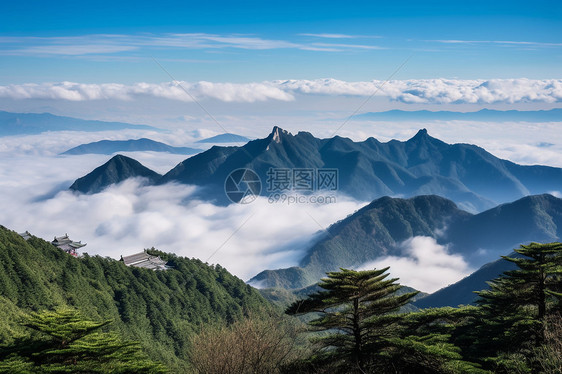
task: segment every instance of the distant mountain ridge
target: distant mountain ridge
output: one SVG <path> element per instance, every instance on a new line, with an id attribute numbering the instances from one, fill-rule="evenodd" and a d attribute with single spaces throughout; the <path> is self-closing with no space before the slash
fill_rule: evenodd
<path id="1" fill-rule="evenodd" d="M 197 141 L 197 143 L 245 143 L 249 141 L 250 141 L 250 139 L 244 136 L 239 135 L 231 133 L 223 133 L 225 134 L 221 134 L 207 138 L 203 139 Z"/>
<path id="2" fill-rule="evenodd" d="M 343 220 L 332 225 L 327 229 L 327 233 L 309 248 L 298 266 L 284 269 L 263 271 L 251 279 L 249 283 L 266 288 L 276 287 L 294 289 L 306 287 L 317 282 L 326 272 L 336 270 L 340 267 L 354 268 L 388 255 L 401 256 L 400 244 L 410 238 L 417 236 L 433 237 L 439 244 L 448 245 L 449 252 L 461 254 L 473 266 L 480 266 L 510 252 L 521 244 L 532 242 L 552 242 L 562 239 L 562 199 L 547 194 L 525 197 L 515 202 L 501 205 L 479 214 L 472 214 L 459 209 L 452 201 L 433 195 L 402 199 L 384 197 L 374 201 Z"/>
<path id="3" fill-rule="evenodd" d="M 496 157 L 477 146 L 466 144 L 448 144 L 430 136 L 424 128 L 413 137 L 405 142 L 394 140 L 384 143 L 372 138 L 359 142 L 337 136 L 329 139 L 318 139 L 306 131 L 294 135 L 275 126 L 268 137 L 251 141 L 241 147 L 227 147 L 215 146 L 181 162 L 155 183 L 162 184 L 170 182 L 201 186 L 198 197 L 224 204 L 230 203 L 225 194 L 224 185 L 229 174 L 236 169 L 252 169 L 262 180 L 262 195 L 267 196 L 272 192 L 267 190 L 268 171 L 272 168 L 338 169 L 339 179 L 338 193 L 344 193 L 358 200 L 369 201 L 382 196 L 402 196 L 407 197 L 430 194 L 436 194 L 452 200 L 464 209 L 475 212 L 488 209 L 498 204 L 515 200 L 524 196 L 559 190 L 562 185 L 562 169 L 544 166 L 523 166 Z"/>
<path id="4" fill-rule="evenodd" d="M 97 168 L 87 175 L 76 180 L 70 187 L 71 190 L 89 194 L 99 192 L 110 185 L 119 183 L 127 179 L 140 177 L 145 178 L 150 185 L 160 179 L 161 175 L 149 169 L 134 159 L 121 155 L 116 155 L 103 165 Z"/>
<path id="5" fill-rule="evenodd" d="M 562 122 L 562 107 L 549 110 L 527 111 L 509 110 L 505 111 L 486 109 L 482 109 L 478 111 L 472 112 L 434 111 L 423 110 L 413 111 L 393 110 L 381 112 L 370 112 L 357 115 L 357 118 L 381 121 L 429 121 L 440 120 L 444 121 L 449 120 L 482 121 L 499 122 L 516 121 L 525 122 Z"/>
<path id="6" fill-rule="evenodd" d="M 37 134 L 49 131 L 84 131 L 88 132 L 97 131 L 104 131 L 128 129 L 132 129 L 161 131 L 155 127 L 144 125 L 135 125 L 127 123 L 117 122 L 109 122 L 94 120 L 86 120 L 63 116 L 59 116 L 48 113 L 13 113 L 0 111 L 0 136 Z"/>
<path id="7" fill-rule="evenodd" d="M 174 154 L 182 154 L 189 155 L 201 152 L 203 150 L 186 147 L 176 147 L 160 142 L 145 138 L 139 138 L 141 139 L 117 140 L 104 140 L 80 145 L 70 149 L 61 154 L 66 155 L 101 154 L 105 154 L 109 155 L 118 152 L 150 151 L 159 152 L 164 152 Z"/>
<path id="8" fill-rule="evenodd" d="M 499 259 L 486 264 L 468 276 L 457 282 L 441 289 L 431 294 L 426 295 L 414 301 L 414 305 L 419 308 L 434 308 L 450 306 L 451 307 L 456 307 L 460 305 L 467 305 L 474 304 L 478 297 L 475 291 L 479 291 L 490 288 L 487 283 L 499 277 L 506 271 L 514 270 L 518 267 L 513 263 L 503 259 Z M 509 257 L 515 257 L 513 252 Z"/>
<path id="9" fill-rule="evenodd" d="M 242 147 L 216 147 L 186 160 L 164 175 L 159 183 L 174 182 L 204 186 L 208 198 L 225 201 L 224 182 L 231 171 L 242 168 L 252 169 L 259 175 L 264 185 L 268 178 L 267 173 L 270 168 L 331 168 L 339 170 L 339 191 L 359 200 L 369 201 L 385 195 L 406 197 L 427 194 L 437 194 L 452 200 L 467 210 L 482 211 L 501 203 L 511 201 L 530 194 L 537 194 L 559 189 L 562 184 L 562 169 L 539 166 L 522 166 L 496 157 L 475 145 L 461 144 L 450 145 L 428 135 L 425 129 L 421 130 L 412 138 L 404 142 L 393 140 L 383 144 L 372 137 L 360 143 L 338 136 L 328 139 L 319 139 L 306 132 L 299 132 L 296 136 L 276 127 L 268 137 L 251 141 Z M 261 194 L 268 195 L 264 187 Z"/>

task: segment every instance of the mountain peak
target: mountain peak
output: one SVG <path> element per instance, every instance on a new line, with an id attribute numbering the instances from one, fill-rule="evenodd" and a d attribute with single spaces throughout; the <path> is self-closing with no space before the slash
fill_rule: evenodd
<path id="1" fill-rule="evenodd" d="M 280 143 L 283 136 L 291 134 L 288 131 L 281 128 L 275 125 L 272 130 L 271 134 L 270 135 L 272 141 L 278 143 Z"/>
<path id="2" fill-rule="evenodd" d="M 429 135 L 427 129 L 423 128 L 418 131 L 413 137 L 406 141 L 407 144 L 412 144 L 416 145 L 429 144 L 436 146 L 448 146 L 446 143 L 440 140 Z"/>
<path id="3" fill-rule="evenodd" d="M 71 190 L 83 193 L 95 193 L 99 192 L 109 185 L 119 183 L 129 178 L 138 177 L 143 177 L 154 183 L 161 176 L 157 173 L 147 168 L 139 162 L 129 157 L 118 154 L 113 157 L 103 165 L 95 169 L 90 173 L 83 177 L 76 180 L 70 187 Z"/>
<path id="4" fill-rule="evenodd" d="M 427 129 L 423 128 L 424 129 L 420 129 L 412 139 L 416 139 L 416 138 L 420 139 L 421 138 L 425 138 L 429 137 Z"/>

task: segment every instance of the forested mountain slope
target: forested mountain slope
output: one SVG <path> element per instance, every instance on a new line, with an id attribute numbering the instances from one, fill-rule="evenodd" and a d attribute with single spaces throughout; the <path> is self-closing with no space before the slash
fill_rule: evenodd
<path id="1" fill-rule="evenodd" d="M 257 291 L 219 266 L 210 266 L 199 261 L 158 252 L 174 268 L 164 271 L 154 271 L 145 269 L 126 267 L 122 262 L 107 258 L 85 256 L 76 258 L 67 254 L 41 239 L 34 237 L 26 241 L 16 233 L 0 226 L 0 313 L 0 343 L 8 342 L 24 330 L 18 324 L 18 316 L 23 312 L 50 309 L 62 305 L 75 307 L 92 320 L 113 319 L 110 327 L 126 338 L 140 341 L 145 351 L 154 359 L 163 362 L 176 373 L 186 367 L 187 345 L 189 337 L 205 324 L 223 324 L 239 319 L 247 312 L 258 312 L 269 305 Z"/>
<path id="2" fill-rule="evenodd" d="M 348 217 L 330 226 L 325 234 L 308 249 L 297 267 L 263 271 L 249 281 L 260 287 L 276 287 L 296 289 L 308 286 L 317 282 L 329 271 L 336 271 L 339 267 L 356 268 L 365 263 L 387 255 L 402 256 L 401 243 L 413 237 L 422 236 L 434 238 L 439 244 L 446 245 L 451 253 L 460 254 L 472 267 L 479 267 L 509 253 L 520 244 L 533 242 L 551 242 L 560 240 L 562 236 L 562 199 L 546 194 L 525 197 L 511 203 L 503 204 L 478 214 L 472 214 L 460 209 L 451 201 L 435 195 L 422 196 L 406 199 L 383 197 L 372 202 Z"/>

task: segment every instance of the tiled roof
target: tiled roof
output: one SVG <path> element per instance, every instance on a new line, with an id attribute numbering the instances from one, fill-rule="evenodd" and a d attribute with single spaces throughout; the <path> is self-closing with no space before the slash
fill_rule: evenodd
<path id="1" fill-rule="evenodd" d="M 81 243 L 81 241 L 76 242 L 71 240 L 68 235 L 69 234 L 65 234 L 64 236 L 59 237 L 55 237 L 53 241 L 51 243 L 59 248 L 64 245 L 69 245 L 74 248 L 80 248 L 86 246 L 86 243 Z"/>
<path id="2" fill-rule="evenodd" d="M 128 266 L 130 266 L 142 268 L 146 268 L 154 270 L 167 270 L 166 262 L 157 256 L 152 256 L 145 252 L 139 253 L 127 256 L 121 256 L 122 261 Z"/>
<path id="3" fill-rule="evenodd" d="M 32 235 L 27 231 L 23 232 L 25 233 L 19 233 L 20 236 L 25 240 L 26 240 L 30 239 Z"/>

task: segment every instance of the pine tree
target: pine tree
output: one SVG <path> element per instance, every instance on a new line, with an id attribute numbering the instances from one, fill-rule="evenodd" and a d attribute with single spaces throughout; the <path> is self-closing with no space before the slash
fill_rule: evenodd
<path id="1" fill-rule="evenodd" d="M 478 308 L 473 306 L 465 306 L 457 308 L 447 307 L 426 309 L 405 314 L 399 322 L 396 331 L 398 337 L 391 339 L 392 346 L 387 347 L 385 355 L 389 360 L 386 366 L 392 366 L 393 372 L 398 373 L 489 373 L 488 371 L 482 370 L 478 364 L 466 360 L 463 356 L 463 350 L 455 344 L 459 336 L 455 336 L 459 331 L 463 336 L 466 332 L 462 330 L 466 320 L 472 317 L 476 312 Z"/>
<path id="2" fill-rule="evenodd" d="M 29 315 L 23 325 L 37 332 L 29 336 L 20 338 L 8 346 L 0 347 L 0 373 L 26 372 L 57 373 L 161 373 L 165 371 L 163 366 L 150 360 L 142 351 L 138 343 L 124 340 L 114 333 L 104 333 L 97 331 L 110 323 L 110 320 L 96 322 L 85 319 L 78 311 L 68 308 L 59 308 L 53 311 L 34 312 Z"/>
<path id="3" fill-rule="evenodd" d="M 515 366 L 522 367 L 526 364 L 532 365 L 533 351 L 545 343 L 545 322 L 549 316 L 560 316 L 562 291 L 562 243 L 532 243 L 528 245 L 523 245 L 514 251 L 520 256 L 503 258 L 516 264 L 518 269 L 506 272 L 499 278 L 489 283 L 491 289 L 478 292 L 480 299 L 477 301 L 481 308 L 480 314 L 477 319 L 477 327 L 475 337 L 476 354 L 482 357 L 488 357 L 498 371 L 513 371 Z"/>
<path id="4" fill-rule="evenodd" d="M 359 271 L 344 269 L 338 272 L 329 272 L 319 285 L 323 290 L 311 295 L 308 299 L 297 301 L 290 305 L 286 312 L 291 315 L 314 312 L 321 316 L 309 323 L 317 330 L 330 332 L 316 340 L 324 347 L 323 352 L 316 357 L 316 361 L 321 361 L 337 363 L 345 370 L 356 370 L 360 372 L 365 372 L 371 364 L 372 353 L 376 346 L 380 346 L 386 338 L 393 336 L 391 325 L 401 317 L 390 314 L 397 311 L 419 292 L 414 292 L 397 295 L 396 293 L 402 286 L 396 283 L 397 279 L 388 279 L 387 269 Z"/>

